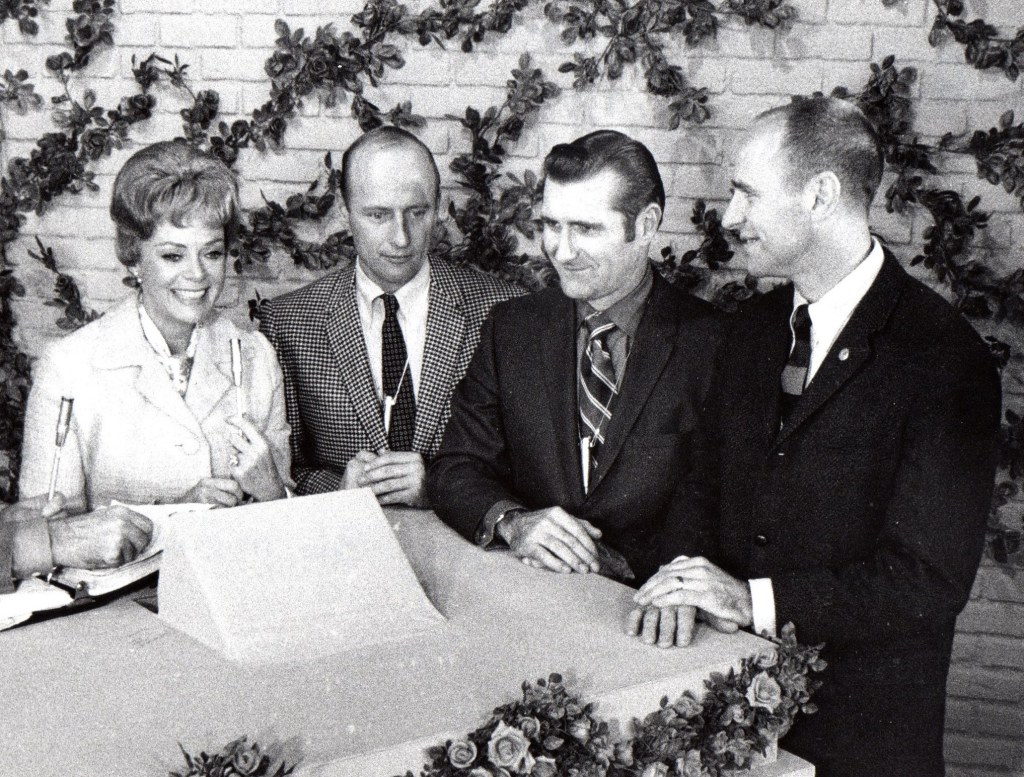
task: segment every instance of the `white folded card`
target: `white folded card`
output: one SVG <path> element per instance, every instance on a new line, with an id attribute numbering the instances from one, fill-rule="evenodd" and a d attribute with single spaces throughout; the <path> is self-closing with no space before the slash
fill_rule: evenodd
<path id="1" fill-rule="evenodd" d="M 359 489 L 217 510 L 198 516 L 180 516 L 165 525 L 165 543 L 158 590 L 159 614 L 164 621 L 235 660 L 253 662 L 304 660 L 369 645 L 404 639 L 440 626 L 445 621 L 426 597 L 372 492 Z"/>

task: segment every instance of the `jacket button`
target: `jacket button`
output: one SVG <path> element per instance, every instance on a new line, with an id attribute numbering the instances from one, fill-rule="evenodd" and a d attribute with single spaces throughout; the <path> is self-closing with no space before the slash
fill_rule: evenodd
<path id="1" fill-rule="evenodd" d="M 763 534 L 757 534 L 754 538 L 754 544 L 759 547 L 764 547 L 768 545 L 769 541 L 767 536 Z"/>

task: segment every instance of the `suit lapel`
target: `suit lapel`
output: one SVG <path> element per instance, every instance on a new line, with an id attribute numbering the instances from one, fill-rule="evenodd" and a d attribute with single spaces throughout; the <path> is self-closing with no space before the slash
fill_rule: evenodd
<path id="1" fill-rule="evenodd" d="M 101 323 L 105 328 L 104 338 L 106 346 L 97 353 L 94 364 L 97 369 L 114 370 L 131 369 L 135 371 L 134 384 L 135 391 L 158 410 L 197 435 L 202 434 L 199 422 L 173 387 L 163 367 L 156 358 L 151 347 L 145 339 L 139 317 L 137 297 L 133 295 L 126 299 L 102 318 Z"/>
<path id="2" fill-rule="evenodd" d="M 199 422 L 180 395 L 175 390 L 166 372 L 161 364 L 154 359 L 139 364 L 134 387 L 138 393 L 155 407 L 200 437 L 202 433 Z M 194 374 L 189 380 L 200 380 Z"/>
<path id="3" fill-rule="evenodd" d="M 444 408 L 454 387 L 458 360 L 464 343 L 466 323 L 462 307 L 462 295 L 449 270 L 442 262 L 431 262 L 430 267 L 430 280 L 426 335 L 420 381 L 417 388 L 416 417 L 413 444 L 414 450 L 426 451 L 437 432 Z"/>
<path id="4" fill-rule="evenodd" d="M 574 301 L 558 292 L 553 304 L 547 310 L 548 317 L 542 332 L 537 333 L 540 338 L 540 353 L 544 377 L 547 388 L 547 403 L 554 431 L 555 460 L 561 464 L 562 472 L 563 493 L 575 500 L 583 497 L 583 485 L 580 465 L 576 367 L 576 315 Z"/>
<path id="5" fill-rule="evenodd" d="M 195 418 L 201 423 L 218 404 L 233 384 L 231 373 L 230 333 L 216 320 L 208 326 L 203 327 L 199 330 L 195 356 L 185 401 Z"/>
<path id="6" fill-rule="evenodd" d="M 908 277 L 888 252 L 881 270 L 834 343 L 818 371 L 795 406 L 789 423 L 780 431 L 776 444 L 783 442 L 837 392 L 861 369 L 872 353 L 871 338 L 887 321 Z"/>
<path id="7" fill-rule="evenodd" d="M 385 449 L 387 442 L 383 427 L 380 402 L 374 386 L 355 296 L 355 263 L 350 268 L 339 273 L 332 298 L 329 303 L 330 311 L 326 323 L 326 333 L 332 352 L 357 415 L 375 450 Z"/>
<path id="8" fill-rule="evenodd" d="M 589 493 L 592 494 L 619 454 L 624 443 L 653 390 L 675 346 L 680 320 L 677 307 L 671 304 L 668 295 L 673 293 L 665 282 L 655 273 L 653 285 L 630 351 L 618 398 L 615 402 L 605 442 L 598 453 L 598 465 L 593 475 Z"/>

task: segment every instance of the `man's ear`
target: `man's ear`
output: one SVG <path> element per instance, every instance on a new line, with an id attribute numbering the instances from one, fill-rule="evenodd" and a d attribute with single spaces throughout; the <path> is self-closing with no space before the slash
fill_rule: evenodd
<path id="1" fill-rule="evenodd" d="M 660 206 L 655 203 L 650 203 L 637 214 L 635 222 L 635 237 L 645 241 L 651 241 L 656 234 L 660 225 L 662 218 L 662 210 Z"/>
<path id="2" fill-rule="evenodd" d="M 812 218 L 823 219 L 833 214 L 840 204 L 842 192 L 842 185 L 835 173 L 831 171 L 825 171 L 816 175 L 807 182 L 804 191 Z"/>

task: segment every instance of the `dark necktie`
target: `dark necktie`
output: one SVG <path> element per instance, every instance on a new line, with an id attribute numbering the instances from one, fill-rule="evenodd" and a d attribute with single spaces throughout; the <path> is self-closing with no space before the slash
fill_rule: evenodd
<path id="1" fill-rule="evenodd" d="M 617 392 L 615 369 L 605 340 L 616 326 L 600 312 L 587 317 L 584 324 L 588 331 L 587 345 L 580 360 L 578 394 L 581 436 L 590 437 L 592 441 L 590 448 L 590 473 L 596 469 L 598 452 L 608 426 Z"/>
<path id="2" fill-rule="evenodd" d="M 388 432 L 388 448 L 394 451 L 411 451 L 415 424 L 415 404 L 411 375 L 408 368 L 407 351 L 403 335 L 397 318 L 398 302 L 393 294 L 383 294 L 382 298 L 385 310 L 385 317 L 382 329 L 382 384 L 386 404 L 390 399 L 394 401 L 390 416 L 390 428 Z"/>
<path id="3" fill-rule="evenodd" d="M 804 389 L 810 364 L 811 350 L 811 321 L 807 303 L 798 306 L 793 314 L 792 323 L 794 337 L 792 349 L 781 376 L 781 388 L 780 419 L 783 426 L 790 420 L 792 412 Z"/>

